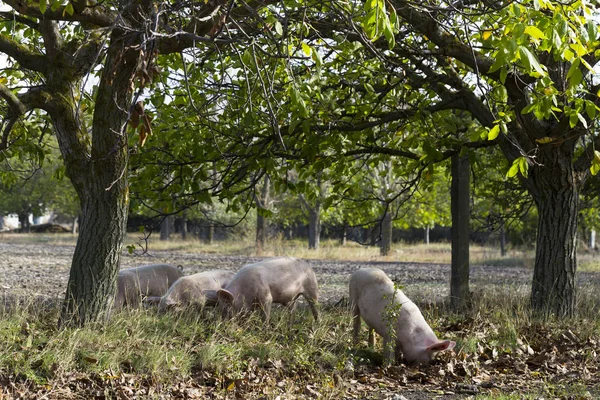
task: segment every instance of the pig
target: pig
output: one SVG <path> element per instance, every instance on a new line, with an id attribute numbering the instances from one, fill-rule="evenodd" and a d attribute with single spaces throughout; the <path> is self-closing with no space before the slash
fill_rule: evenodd
<path id="1" fill-rule="evenodd" d="M 240 269 L 226 287 L 217 291 L 218 301 L 223 308 L 224 317 L 232 311 L 236 313 L 252 310 L 258 306 L 262 311 L 267 323 L 269 319 L 272 303 L 277 303 L 285 305 L 292 304 L 292 309 L 298 297 L 302 294 L 307 301 L 310 307 L 315 320 L 318 320 L 318 312 L 316 306 L 318 299 L 318 287 L 316 277 L 311 267 L 304 261 L 295 258 L 281 257 L 246 265 Z"/>
<path id="2" fill-rule="evenodd" d="M 438 352 L 454 348 L 456 342 L 448 340 L 439 340 L 424 318 L 418 307 L 399 289 L 395 289 L 394 284 L 382 270 L 375 268 L 364 268 L 356 271 L 351 275 L 349 286 L 349 296 L 353 319 L 353 334 L 354 342 L 357 342 L 362 316 L 369 328 L 369 341 L 374 344 L 373 329 L 383 337 L 384 358 L 388 364 L 393 360 L 389 344 L 391 340 L 395 340 L 395 355 L 397 359 L 402 352 L 408 363 L 425 363 L 431 361 Z M 395 338 L 390 337 L 390 325 L 395 328 Z M 398 315 L 391 315 L 395 310 Z M 400 306 L 399 313 L 396 306 Z M 388 318 L 386 313 L 390 313 Z"/>
<path id="3" fill-rule="evenodd" d="M 184 275 L 181 266 L 176 267 L 165 264 L 156 264 L 154 265 L 146 265 L 119 271 L 117 281 L 117 293 L 115 299 L 114 306 L 115 310 L 119 310 L 125 307 L 138 307 L 142 297 L 151 296 L 163 296 L 174 282 Z"/>
<path id="4" fill-rule="evenodd" d="M 216 305 L 217 300 L 216 291 L 226 286 L 231 280 L 235 272 L 224 270 L 214 270 L 212 271 L 206 271 L 199 273 L 182 277 L 175 282 L 168 290 L 164 296 L 160 299 L 158 307 L 158 312 L 163 313 L 169 309 L 185 306 L 195 306 Z"/>

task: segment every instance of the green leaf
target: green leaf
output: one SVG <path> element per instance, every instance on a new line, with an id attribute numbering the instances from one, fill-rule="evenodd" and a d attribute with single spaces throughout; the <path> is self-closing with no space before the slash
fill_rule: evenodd
<path id="1" fill-rule="evenodd" d="M 509 170 L 506 175 L 507 178 L 511 178 L 515 176 L 518 172 L 518 164 L 517 160 L 519 159 L 516 159 L 513 163 L 509 169 Z"/>
<path id="2" fill-rule="evenodd" d="M 280 21 L 276 20 L 274 23 L 274 27 L 277 34 L 281 36 L 283 35 L 283 31 L 282 24 L 281 25 Z"/>
<path id="3" fill-rule="evenodd" d="M 529 176 L 528 175 L 528 163 L 526 158 L 524 157 L 519 157 L 519 170 L 521 174 L 525 177 Z"/>
<path id="4" fill-rule="evenodd" d="M 497 138 L 500 132 L 500 128 L 499 125 L 494 125 L 494 127 L 489 131 L 488 136 L 488 140 L 493 140 Z"/>
<path id="5" fill-rule="evenodd" d="M 69 2 L 65 7 L 63 14 L 63 17 L 66 13 L 67 14 L 71 16 L 74 14 L 74 10 L 73 6 L 71 2 Z"/>
<path id="6" fill-rule="evenodd" d="M 545 35 L 540 29 L 535 26 L 527 26 L 524 31 L 524 33 L 529 35 L 534 38 L 539 40 L 542 39 L 546 39 Z"/>
<path id="7" fill-rule="evenodd" d="M 43 15 L 45 12 L 47 7 L 47 3 L 46 0 L 40 0 L 39 4 L 40 6 L 40 11 Z"/>
<path id="8" fill-rule="evenodd" d="M 581 113 L 577 113 L 577 116 L 579 120 L 586 129 L 588 128 L 588 126 L 587 122 L 584 117 Z"/>
<path id="9" fill-rule="evenodd" d="M 302 42 L 302 49 L 304 53 L 306 56 L 310 56 L 312 53 L 312 49 L 309 45 L 304 42 Z"/>
<path id="10" fill-rule="evenodd" d="M 508 71 L 506 67 L 507 66 L 503 66 L 500 72 L 500 80 L 502 84 L 505 84 L 507 76 Z"/>
<path id="11" fill-rule="evenodd" d="M 529 73 L 533 70 L 543 76 L 547 75 L 546 74 L 543 68 L 539 62 L 534 54 L 529 51 L 529 49 L 523 46 L 519 46 L 519 51 L 521 60 L 525 65 L 525 66 Z"/>

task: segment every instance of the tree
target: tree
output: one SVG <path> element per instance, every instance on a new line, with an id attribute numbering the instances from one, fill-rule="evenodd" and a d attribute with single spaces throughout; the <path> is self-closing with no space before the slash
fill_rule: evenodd
<path id="1" fill-rule="evenodd" d="M 256 234 L 255 245 L 257 254 L 261 255 L 265 248 L 267 240 L 267 222 L 266 217 L 269 213 L 270 193 L 270 181 L 269 176 L 265 175 L 260 192 L 261 193 L 255 194 L 255 199 L 257 212 L 256 217 Z"/>
<path id="2" fill-rule="evenodd" d="M 77 326 L 103 320 L 114 296 L 121 249 L 126 226 L 129 198 L 129 178 L 128 173 L 130 142 L 126 129 L 128 122 L 135 128 L 142 145 L 152 130 L 149 117 L 140 101 L 140 95 L 161 74 L 156 65 L 164 61 L 168 66 L 169 56 L 206 43 L 206 48 L 219 43 L 221 36 L 241 34 L 241 29 L 225 30 L 223 23 L 245 18 L 249 25 L 252 7 L 261 7 L 260 2 L 234 7 L 222 8 L 220 4 L 198 3 L 175 4 L 127 1 L 118 3 L 73 1 L 65 3 L 57 0 L 38 2 L 8 0 L 3 2 L 13 10 L 0 13 L 0 51 L 8 57 L 8 67 L 4 70 L 12 80 L 0 83 L 3 114 L 0 150 L 11 146 L 11 129 L 32 110 L 42 109 L 52 124 L 64 160 L 66 173 L 78 194 L 82 212 L 79 235 L 73 258 L 67 290 L 59 322 L 60 326 Z M 221 43 L 230 43 L 234 41 L 231 37 Z"/>
<path id="3" fill-rule="evenodd" d="M 481 129 L 474 136 L 438 137 L 421 137 L 425 158 L 441 160 L 462 147 L 484 147 L 486 141 L 499 145 L 510 166 L 509 177 L 517 176 L 537 204 L 539 220 L 531 301 L 533 310 L 543 314 L 572 315 L 575 307 L 576 238 L 579 192 L 591 173 L 600 169 L 600 157 L 595 157 L 597 144 L 595 124 L 598 107 L 597 86 L 593 78 L 598 52 L 598 29 L 593 17 L 597 12 L 585 2 L 564 3 L 555 1 L 528 0 L 516 3 L 498 4 L 476 1 L 447 6 L 443 3 L 425 4 L 395 0 L 390 2 L 377 1 L 367 2 L 363 10 L 332 6 L 330 18 L 314 18 L 311 25 L 319 35 L 329 37 L 333 42 L 325 41 L 321 46 L 340 51 L 341 45 L 334 39 L 342 37 L 361 46 L 355 46 L 355 53 L 363 49 L 371 70 L 362 80 L 364 101 L 353 99 L 353 104 L 365 106 L 366 110 L 355 110 L 327 126 L 330 131 L 344 131 L 377 126 L 389 126 L 394 121 L 431 116 L 451 110 L 459 114 L 469 113 Z M 388 136 L 386 145 L 363 145 L 362 150 L 406 156 L 406 151 Z M 407 90 L 399 106 L 393 107 L 390 103 L 400 85 Z M 351 82 L 340 89 L 360 91 L 357 82 Z M 345 22 L 362 21 L 363 33 L 354 25 Z"/>

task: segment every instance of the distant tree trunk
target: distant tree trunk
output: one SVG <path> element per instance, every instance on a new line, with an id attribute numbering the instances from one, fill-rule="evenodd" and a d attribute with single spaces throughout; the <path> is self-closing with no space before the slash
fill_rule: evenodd
<path id="1" fill-rule="evenodd" d="M 305 209 L 308 213 L 309 224 L 308 231 L 308 248 L 311 249 L 317 250 L 320 244 L 321 222 L 320 218 L 321 206 L 321 200 L 323 196 L 323 185 L 320 177 L 318 177 L 316 182 L 319 192 L 319 197 L 315 199 L 313 204 L 309 203 L 302 194 L 300 195 L 300 199 Z"/>
<path id="2" fill-rule="evenodd" d="M 187 214 L 185 211 L 182 213 L 181 220 L 181 236 L 183 240 L 186 240 L 187 238 L 188 229 L 187 224 Z"/>
<path id="3" fill-rule="evenodd" d="M 381 223 L 381 230 L 380 253 L 381 256 L 388 256 L 391 250 L 392 241 L 393 225 L 392 216 L 389 210 L 386 207 Z"/>
<path id="4" fill-rule="evenodd" d="M 265 248 L 266 243 L 267 239 L 267 221 L 261 210 L 262 209 L 267 209 L 269 201 L 270 185 L 270 180 L 268 176 L 265 176 L 262 188 L 261 189 L 260 196 L 255 196 L 255 200 L 257 208 L 257 216 L 256 231 L 255 246 L 257 255 L 262 255 Z"/>
<path id="5" fill-rule="evenodd" d="M 341 237 L 340 242 L 341 246 L 346 246 L 347 242 L 347 233 L 348 227 L 346 222 L 344 221 L 342 228 Z"/>
<path id="6" fill-rule="evenodd" d="M 504 225 L 504 221 L 502 221 L 500 228 L 500 241 L 501 253 L 501 257 L 505 257 L 506 255 L 506 234 Z"/>
<path id="7" fill-rule="evenodd" d="M 425 244 L 428 245 L 430 244 L 430 227 L 428 224 L 425 228 Z"/>
<path id="8" fill-rule="evenodd" d="M 29 220 L 29 215 L 24 213 L 22 214 L 18 214 L 18 217 L 21 228 L 20 231 L 22 233 L 29 233 L 31 232 L 31 228 Z"/>
<path id="9" fill-rule="evenodd" d="M 589 249 L 594 250 L 596 247 L 596 233 L 595 229 L 591 229 L 590 231 L 589 244 Z"/>
<path id="10" fill-rule="evenodd" d="M 79 221 L 81 217 L 78 215 L 73 218 L 71 226 L 71 232 L 74 236 L 77 233 L 79 225 Z"/>
<path id="11" fill-rule="evenodd" d="M 170 240 L 171 228 L 171 223 L 172 217 L 173 216 L 169 215 L 165 217 L 164 217 L 161 223 L 160 230 L 160 240 L 162 241 L 166 241 Z"/>
<path id="12" fill-rule="evenodd" d="M 452 239 L 451 282 L 450 294 L 452 306 L 456 309 L 462 309 L 468 304 L 470 295 L 469 292 L 469 229 L 470 209 L 469 205 L 470 183 L 470 171 L 468 157 L 465 156 L 453 155 L 451 161 L 451 172 L 452 176 L 451 189 L 451 203 L 452 225 L 451 233 Z"/>
<path id="13" fill-rule="evenodd" d="M 321 227 L 320 214 L 321 206 L 320 202 L 317 202 L 314 207 L 309 207 L 309 215 L 308 248 L 311 249 L 318 250 L 320 243 L 320 235 Z"/>
<path id="14" fill-rule="evenodd" d="M 210 222 L 209 226 L 207 228 L 207 233 L 206 240 L 207 244 L 212 245 L 214 242 L 214 235 L 215 227 L 213 222 Z"/>

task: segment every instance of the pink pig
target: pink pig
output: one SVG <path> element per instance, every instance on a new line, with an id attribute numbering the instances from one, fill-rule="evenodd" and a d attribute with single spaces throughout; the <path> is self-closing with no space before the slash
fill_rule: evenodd
<path id="1" fill-rule="evenodd" d="M 173 284 L 162 298 L 159 298 L 158 312 L 162 313 L 170 309 L 176 309 L 191 306 L 215 305 L 217 301 L 216 291 L 226 286 L 231 280 L 234 275 L 233 271 L 221 270 L 211 270 L 202 272 L 195 274 L 182 277 Z"/>
<path id="2" fill-rule="evenodd" d="M 268 321 L 272 303 L 277 303 L 285 305 L 290 304 L 294 305 L 297 298 L 302 294 L 310 305 L 314 318 L 318 320 L 318 313 L 316 306 L 318 299 L 318 288 L 315 273 L 306 261 L 286 257 L 265 260 L 254 264 L 248 264 L 241 268 L 225 288 L 217 291 L 218 300 L 221 304 L 225 315 L 232 310 L 237 313 L 254 309 L 258 306 L 263 311 L 266 321 Z"/>
<path id="3" fill-rule="evenodd" d="M 165 264 L 156 264 L 154 265 L 146 265 L 122 270 L 118 272 L 117 287 L 117 293 L 115 299 L 114 306 L 115 310 L 119 310 L 125 307 L 135 307 L 139 306 L 141 299 L 148 296 L 163 296 L 172 284 L 183 275 L 181 266 L 177 267 Z"/>
<path id="4" fill-rule="evenodd" d="M 397 359 L 401 351 L 408 363 L 422 363 L 431 361 L 437 352 L 453 349 L 456 342 L 448 340 L 440 341 L 425 320 L 418 307 L 399 289 L 395 289 L 394 284 L 382 270 L 374 268 L 365 268 L 358 270 L 351 275 L 349 286 L 349 297 L 354 320 L 353 333 L 354 341 L 357 342 L 362 317 L 368 325 L 370 342 L 374 344 L 373 329 L 383 337 L 384 357 L 389 364 L 393 360 L 389 343 L 394 339 L 390 337 L 390 325 L 395 329 L 395 354 Z M 386 314 L 391 318 L 386 321 Z"/>

